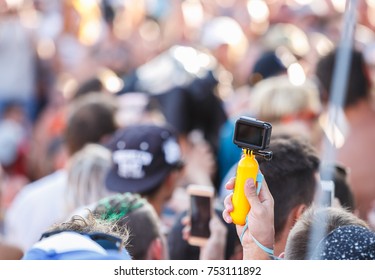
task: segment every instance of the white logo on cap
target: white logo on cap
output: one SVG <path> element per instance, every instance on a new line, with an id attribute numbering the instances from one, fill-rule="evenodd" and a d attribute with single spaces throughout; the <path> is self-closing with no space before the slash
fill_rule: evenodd
<path id="1" fill-rule="evenodd" d="M 143 178 L 145 174 L 144 173 L 143 166 L 148 166 L 152 162 L 153 156 L 151 153 L 143 151 L 133 150 L 118 150 L 113 153 L 113 160 L 118 166 L 118 176 L 125 178 L 132 178 L 136 179 Z"/>
<path id="2" fill-rule="evenodd" d="M 178 143 L 173 139 L 171 138 L 164 142 L 163 146 L 163 150 L 165 155 L 165 159 L 167 163 L 172 165 L 176 163 L 180 160 L 181 156 L 181 152 Z"/>

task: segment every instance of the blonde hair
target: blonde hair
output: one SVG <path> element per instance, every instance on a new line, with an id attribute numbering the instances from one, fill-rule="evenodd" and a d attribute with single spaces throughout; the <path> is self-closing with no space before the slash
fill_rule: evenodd
<path id="1" fill-rule="evenodd" d="M 111 153 L 107 148 L 98 144 L 86 144 L 83 149 L 74 154 L 69 163 L 68 168 L 68 187 L 66 199 L 66 214 L 69 214 L 79 207 L 93 203 L 110 194 L 110 193 L 105 187 L 105 177 L 112 164 Z"/>
<path id="2" fill-rule="evenodd" d="M 271 77 L 261 81 L 256 84 L 251 92 L 250 99 L 251 112 L 256 115 L 256 117 L 264 121 L 273 122 L 281 122 L 284 117 L 293 116 L 303 112 L 310 112 L 318 115 L 321 110 L 321 105 L 318 88 L 312 80 L 306 80 L 304 84 L 300 85 L 293 85 L 285 74 L 281 76 Z"/>

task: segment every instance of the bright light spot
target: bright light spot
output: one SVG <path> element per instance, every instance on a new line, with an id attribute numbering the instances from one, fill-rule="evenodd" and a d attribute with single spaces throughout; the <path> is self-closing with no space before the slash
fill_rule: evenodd
<path id="1" fill-rule="evenodd" d="M 322 16 L 327 15 L 330 9 L 327 2 L 323 1 L 319 0 L 320 1 L 314 0 L 310 5 L 311 10 L 317 15 Z"/>
<path id="2" fill-rule="evenodd" d="M 98 40 L 100 36 L 101 25 L 99 21 L 93 20 L 91 20 L 87 22 L 82 26 L 79 39 L 81 43 L 85 45 L 90 45 L 88 46 L 95 44 Z"/>
<path id="3" fill-rule="evenodd" d="M 314 0 L 295 0 L 296 3 L 302 6 L 311 4 L 313 1 Z"/>
<path id="4" fill-rule="evenodd" d="M 102 69 L 99 71 L 99 75 L 98 75 L 100 80 L 103 84 L 106 90 L 111 93 L 117 93 L 122 88 L 124 84 L 122 80 L 112 71 L 108 69 Z"/>
<path id="5" fill-rule="evenodd" d="M 9 8 L 16 9 L 20 8 L 23 5 L 24 1 L 22 0 L 6 0 L 6 3 Z"/>
<path id="6" fill-rule="evenodd" d="M 102 26 L 101 23 L 101 14 L 99 5 L 97 0 L 73 0 L 73 6 L 79 14 L 81 19 L 80 21 L 79 40 L 82 44 L 89 46 L 95 44 L 98 40 L 100 36 Z"/>
<path id="7" fill-rule="evenodd" d="M 318 33 L 312 33 L 314 34 L 310 34 L 311 42 L 312 45 L 314 45 L 317 52 L 320 56 L 322 56 L 326 55 L 334 48 L 334 44 L 328 38 L 322 34 Z"/>
<path id="8" fill-rule="evenodd" d="M 262 0 L 249 0 L 247 4 L 247 8 L 248 12 L 250 15 L 251 19 L 255 22 L 260 23 L 268 20 L 269 14 L 269 9 L 266 3 Z"/>
<path id="9" fill-rule="evenodd" d="M 346 5 L 346 0 L 331 0 L 334 8 L 337 12 L 342 13 L 344 13 Z"/>
<path id="10" fill-rule="evenodd" d="M 198 54 L 196 50 L 192 48 L 188 47 L 179 47 L 174 50 L 174 55 L 175 59 L 179 61 L 187 72 L 195 74 L 198 73 L 201 67 L 200 63 L 198 59 Z"/>
<path id="11" fill-rule="evenodd" d="M 182 1 L 181 7 L 184 19 L 187 25 L 191 27 L 195 27 L 197 28 L 202 25 L 204 17 L 204 12 L 201 3 L 197 0 L 188 0 L 183 2 Z"/>
<path id="12" fill-rule="evenodd" d="M 371 8 L 375 8 L 375 0 L 366 0 L 367 5 Z"/>
<path id="13" fill-rule="evenodd" d="M 34 29 L 38 28 L 38 26 L 40 22 L 40 18 L 38 14 L 35 9 L 31 9 L 27 8 L 29 9 L 21 9 L 19 12 L 20 22 L 21 20 L 22 25 L 26 27 L 27 28 Z"/>
<path id="14" fill-rule="evenodd" d="M 42 39 L 38 41 L 37 46 L 37 52 L 39 57 L 44 60 L 52 58 L 54 56 L 56 49 L 53 40 L 46 38 L 47 39 Z"/>
<path id="15" fill-rule="evenodd" d="M 306 76 L 304 71 L 302 67 L 299 63 L 294 63 L 290 65 L 287 70 L 289 80 L 293 85 L 298 86 L 303 85 L 306 80 Z"/>
<path id="16" fill-rule="evenodd" d="M 70 74 L 66 73 L 63 73 L 58 76 L 57 87 L 57 89 L 61 92 L 65 99 L 71 99 L 73 96 L 78 87 L 78 83 Z"/>

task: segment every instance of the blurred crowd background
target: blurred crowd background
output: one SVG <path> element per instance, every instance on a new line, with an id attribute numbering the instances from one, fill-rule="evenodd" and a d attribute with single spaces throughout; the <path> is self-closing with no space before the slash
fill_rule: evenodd
<path id="1" fill-rule="evenodd" d="M 118 107 L 116 122 L 119 127 L 146 122 L 167 122 L 173 125 L 181 137 L 183 151 L 189 166 L 196 166 L 185 171 L 199 177 L 197 169 L 208 173 L 218 192 L 229 169 L 238 161 L 241 151 L 232 144 L 233 122 L 239 115 L 250 115 L 272 123 L 276 133 L 280 122 L 287 124 L 286 128 L 309 136 L 313 144 L 320 150 L 321 136 L 324 131 L 324 97 L 315 74 L 317 62 L 337 46 L 341 37 L 346 0 L 341 0 L 0 0 L 0 161 L 2 169 L 1 180 L 1 217 L 3 217 L 20 190 L 26 185 L 64 167 L 68 159 L 64 138 L 64 132 L 68 115 L 67 106 L 81 96 L 91 92 L 98 92 L 113 98 Z M 354 46 L 363 52 L 370 80 L 375 81 L 375 0 L 358 0 Z M 206 142 L 211 150 L 190 152 L 187 144 Z M 345 143 L 345 129 L 339 128 L 335 140 L 336 149 Z M 284 91 L 284 95 L 272 95 L 277 90 Z"/>

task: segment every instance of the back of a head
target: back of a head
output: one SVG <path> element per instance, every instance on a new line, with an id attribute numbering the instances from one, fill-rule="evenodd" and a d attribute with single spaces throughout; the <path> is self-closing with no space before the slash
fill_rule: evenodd
<path id="1" fill-rule="evenodd" d="M 344 104 L 344 108 L 355 105 L 358 101 L 364 99 L 368 97 L 370 92 L 370 81 L 366 69 L 366 67 L 362 52 L 354 49 L 351 52 L 351 60 L 350 71 L 348 77 L 348 82 Z M 316 70 L 316 75 L 320 82 L 323 89 L 322 101 L 325 103 L 329 100 L 329 96 L 331 92 L 332 87 L 332 83 L 335 66 L 335 62 L 338 49 L 335 49 L 327 55 L 321 58 L 317 65 Z"/>
<path id="2" fill-rule="evenodd" d="M 26 260 L 127 260 L 131 259 L 128 253 L 123 247 L 126 242 L 128 237 L 127 232 L 121 232 L 115 223 L 94 218 L 91 213 L 86 219 L 80 216 L 74 216 L 68 221 L 58 224 L 53 225 L 49 230 L 42 235 L 41 239 L 30 248 L 21 259 Z"/>
<path id="3" fill-rule="evenodd" d="M 270 142 L 269 150 L 273 152 L 272 160 L 268 161 L 262 158 L 257 159 L 259 163 L 260 169 L 266 180 L 271 193 L 274 198 L 275 226 L 275 237 L 277 241 L 281 232 L 284 228 L 288 215 L 293 208 L 299 205 L 309 205 L 313 202 L 316 186 L 316 174 L 318 171 L 320 160 L 315 149 L 306 138 L 288 135 L 274 135 Z"/>
<path id="4" fill-rule="evenodd" d="M 100 143 L 104 137 L 112 134 L 116 129 L 115 117 L 116 107 L 114 101 L 114 97 L 98 93 L 91 93 L 73 100 L 71 104 L 70 111 L 68 116 L 67 125 L 65 133 L 65 139 L 67 144 L 68 150 L 71 155 L 78 151 L 88 143 Z"/>
<path id="5" fill-rule="evenodd" d="M 70 213 L 79 207 L 91 204 L 110 194 L 105 187 L 105 177 L 110 168 L 112 163 L 111 152 L 103 146 L 98 144 L 91 143 L 84 146 L 82 149 L 75 153 L 69 161 L 68 168 L 68 186 L 66 198 L 66 205 L 67 213 Z"/>
<path id="6" fill-rule="evenodd" d="M 296 223 L 290 232 L 285 249 L 285 258 L 293 260 L 309 259 L 309 248 L 315 248 L 319 244 L 308 244 L 313 240 L 310 235 L 314 224 L 324 227 L 324 236 L 339 227 L 351 225 L 367 227 L 366 223 L 350 212 L 340 207 L 329 207 L 319 208 L 311 207 L 305 211 Z"/>
<path id="7" fill-rule="evenodd" d="M 257 59 L 254 64 L 251 74 L 249 78 L 249 82 L 250 86 L 254 86 L 259 82 L 270 77 L 285 74 L 287 70 L 287 68 L 273 49 L 270 51 L 266 51 L 261 54 Z"/>
<path id="8" fill-rule="evenodd" d="M 281 76 L 271 77 L 261 81 L 253 88 L 251 95 L 251 109 L 257 117 L 259 119 L 269 122 L 280 122 L 292 118 L 299 118 L 307 113 L 317 115 L 321 112 L 321 106 L 318 88 L 312 80 L 307 80 L 301 85 L 294 85 L 289 79 L 287 75 L 283 75 Z"/>
<path id="9" fill-rule="evenodd" d="M 159 219 L 152 205 L 138 195 L 139 194 L 124 193 L 105 198 L 99 201 L 94 211 L 94 215 L 104 220 L 113 221 L 123 230 L 128 232 L 129 236 L 126 247 L 133 259 L 138 260 L 144 260 L 148 258 L 148 254 L 151 242 L 158 238 L 161 239 L 162 235 L 160 229 Z"/>

